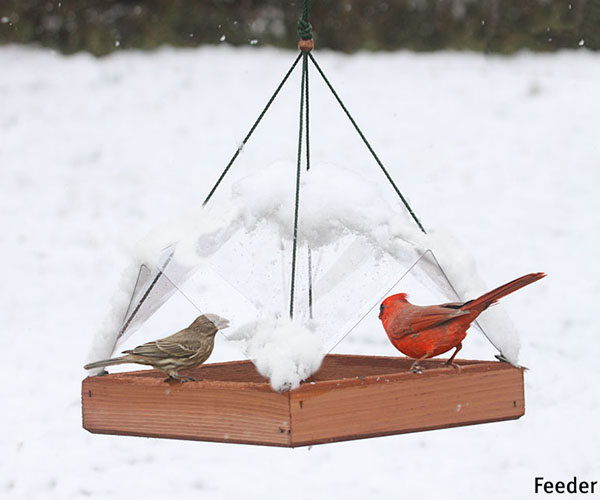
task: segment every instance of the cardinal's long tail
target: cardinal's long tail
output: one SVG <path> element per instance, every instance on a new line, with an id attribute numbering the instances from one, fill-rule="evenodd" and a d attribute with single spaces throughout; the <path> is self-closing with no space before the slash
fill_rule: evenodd
<path id="1" fill-rule="evenodd" d="M 533 273 L 525 275 L 484 294 L 478 298 L 465 303 L 460 309 L 470 310 L 479 314 L 499 299 L 546 276 L 546 274 L 542 272 L 538 273 Z"/>
<path id="2" fill-rule="evenodd" d="M 88 370 L 106 367 L 107 366 L 117 365 L 131 362 L 131 358 L 128 356 L 124 356 L 120 357 L 111 359 L 103 360 L 87 364 L 84 367 L 84 369 Z"/>

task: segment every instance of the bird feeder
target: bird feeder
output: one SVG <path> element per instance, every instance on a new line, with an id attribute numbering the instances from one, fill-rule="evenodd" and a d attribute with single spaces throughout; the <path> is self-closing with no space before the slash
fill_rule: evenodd
<path id="1" fill-rule="evenodd" d="M 412 360 L 401 357 L 367 356 L 327 354 L 319 370 L 297 388 L 286 392 L 275 392 L 251 361 L 205 364 L 189 372 L 197 381 L 185 383 L 164 382 L 164 374 L 150 370 L 87 377 L 82 383 L 83 428 L 94 433 L 253 444 L 291 447 L 516 419 L 524 414 L 523 370 L 504 362 L 457 360 L 461 370 L 445 366 L 437 359 L 421 362 L 425 369 L 420 376 L 409 371 Z M 310 171 L 309 124 L 309 63 L 314 67 L 361 138 L 417 228 L 425 234 L 425 229 L 413 211 L 311 52 L 313 44 L 308 14 L 309 1 L 305 0 L 298 30 L 300 38 L 298 55 L 237 150 L 204 200 L 204 206 L 208 203 L 296 67 L 302 62 L 299 133 L 295 182 L 289 299 L 289 316 L 294 317 L 297 291 L 299 200 L 303 166 Z M 173 279 L 186 277 L 186 269 L 179 267 L 173 258 L 174 250 L 167 247 L 156 270 L 142 266 L 121 329 L 122 334 L 144 315 L 150 314 L 163 303 L 147 299 L 161 287 L 176 290 Z M 308 247 L 308 309 L 312 318 L 313 295 L 311 263 L 311 247 Z M 162 297 L 170 295 L 163 290 Z"/>
<path id="2" fill-rule="evenodd" d="M 85 378 L 83 384 L 83 424 L 88 431 L 96 433 L 292 447 L 516 419 L 524 415 L 523 371 L 502 362 L 460 361 L 461 371 L 441 366 L 439 361 L 425 361 L 423 374 L 418 376 L 409 371 L 411 360 L 404 358 L 369 356 L 327 355 L 319 371 L 298 388 L 284 393 L 273 392 L 267 380 L 258 374 L 251 361 L 241 361 L 204 365 L 190 372 L 201 381 L 190 383 L 164 383 L 164 375 L 154 371 L 140 371 Z"/>

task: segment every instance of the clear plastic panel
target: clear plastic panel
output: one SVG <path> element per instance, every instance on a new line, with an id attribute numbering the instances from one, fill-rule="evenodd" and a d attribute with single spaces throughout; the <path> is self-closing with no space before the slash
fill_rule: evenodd
<path id="1" fill-rule="evenodd" d="M 174 259 L 175 245 L 171 245 L 163 250 L 158 260 L 157 265 L 141 264 L 126 312 L 117 338 L 116 347 L 120 346 L 154 314 L 161 306 L 167 302 L 177 289 L 177 285 L 184 282 L 187 277 L 193 272 L 194 266 L 184 264 Z"/>
<path id="2" fill-rule="evenodd" d="M 369 305 L 362 311 L 359 320 L 342 334 L 337 340 L 336 344 L 330 347 L 329 352 L 339 352 L 359 354 L 376 354 L 399 355 L 389 342 L 379 319 L 379 306 L 386 297 L 398 293 L 407 293 L 410 302 L 419 305 L 428 305 L 452 302 L 463 302 L 465 298 L 459 296 L 434 254 L 431 250 L 426 250 L 415 262 L 404 271 L 396 275 L 392 284 L 373 297 Z M 496 351 L 493 341 L 476 321 L 472 326 L 479 330 L 484 335 L 470 338 L 464 350 L 468 357 L 488 357 Z"/>
<path id="3" fill-rule="evenodd" d="M 288 316 L 293 299 L 294 321 L 308 325 L 319 333 L 328 352 L 350 333 L 362 332 L 360 338 L 381 334 L 382 327 L 377 317 L 379 304 L 387 295 L 401 291 L 409 293 L 415 304 L 433 304 L 461 300 L 432 252 L 423 250 L 413 240 L 414 223 L 397 200 L 386 199 L 373 185 L 354 173 L 340 169 L 320 173 L 317 167 L 308 173 L 304 172 L 300 203 L 294 291 L 292 295 L 292 242 L 294 208 L 292 172 L 281 168 L 261 172 L 244 180 L 243 186 L 236 191 L 248 204 L 248 211 L 237 212 L 218 229 L 218 238 L 196 241 L 194 262 L 179 257 L 175 244 L 164 250 L 156 266 L 142 265 L 119 337 L 119 344 L 164 306 L 175 294 L 194 308 L 195 314 L 214 313 L 230 320 L 231 331 L 257 321 Z M 219 225 L 218 212 L 210 223 Z"/>

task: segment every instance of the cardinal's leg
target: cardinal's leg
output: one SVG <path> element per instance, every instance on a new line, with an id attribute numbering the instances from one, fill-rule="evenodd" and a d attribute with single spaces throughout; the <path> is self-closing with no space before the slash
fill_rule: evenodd
<path id="1" fill-rule="evenodd" d="M 459 343 L 456 347 L 456 349 L 452 355 L 445 363 L 445 365 L 450 366 L 459 370 L 460 372 L 461 368 L 461 367 L 453 362 L 454 359 L 457 354 L 461 349 L 462 347 L 462 343 Z"/>
<path id="2" fill-rule="evenodd" d="M 419 366 L 419 362 L 424 360 L 428 358 L 430 355 L 430 353 L 426 354 L 420 358 L 415 360 L 411 366 L 409 370 L 415 373 L 420 374 L 422 373 L 422 368 L 423 367 Z"/>

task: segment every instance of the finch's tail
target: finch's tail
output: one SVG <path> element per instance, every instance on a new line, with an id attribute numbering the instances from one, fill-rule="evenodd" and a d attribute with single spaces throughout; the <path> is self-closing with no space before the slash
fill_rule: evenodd
<path id="1" fill-rule="evenodd" d="M 102 368 L 108 366 L 117 365 L 131 362 L 130 357 L 128 356 L 124 356 L 120 357 L 111 359 L 103 360 L 87 364 L 83 367 L 85 370 L 89 370 L 98 368 Z"/>
<path id="2" fill-rule="evenodd" d="M 475 311 L 479 314 L 499 299 L 546 276 L 546 274 L 542 272 L 538 273 L 531 273 L 516 279 L 482 295 L 478 298 L 465 303 L 461 308 Z"/>

